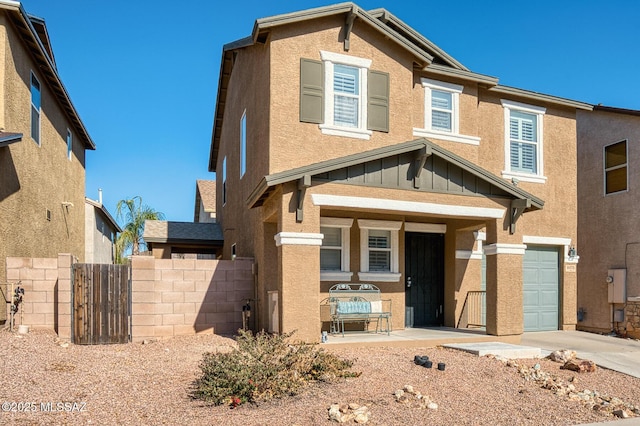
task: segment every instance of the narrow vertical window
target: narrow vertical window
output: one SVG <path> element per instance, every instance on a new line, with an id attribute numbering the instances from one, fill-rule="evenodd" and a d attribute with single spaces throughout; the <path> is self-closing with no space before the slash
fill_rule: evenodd
<path id="1" fill-rule="evenodd" d="M 391 272 L 391 232 L 388 230 L 370 230 L 368 237 L 369 271 L 372 272 Z"/>
<path id="2" fill-rule="evenodd" d="M 227 200 L 227 162 L 226 155 L 223 159 L 222 170 L 222 193 L 223 205 L 225 205 Z"/>
<path id="3" fill-rule="evenodd" d="M 240 126 L 240 177 L 243 177 L 246 171 L 246 164 L 247 160 L 246 156 L 247 142 L 246 137 L 247 139 L 246 130 L 246 109 L 242 116 Z"/>
<path id="4" fill-rule="evenodd" d="M 509 124 L 511 161 L 511 170 L 534 174 L 537 174 L 537 153 L 538 149 L 537 124 L 537 115 L 517 111 L 511 111 Z"/>
<path id="5" fill-rule="evenodd" d="M 504 121 L 505 149 L 504 154 L 505 168 L 501 175 L 506 179 L 519 180 L 537 183 L 545 183 L 547 179 L 544 175 L 543 122 L 546 109 L 542 107 L 502 99 L 501 103 L 504 110 Z"/>
<path id="6" fill-rule="evenodd" d="M 604 163 L 605 185 L 605 194 L 610 194 L 628 190 L 627 189 L 628 178 L 627 175 L 627 140 L 609 145 L 604 148 Z"/>
<path id="7" fill-rule="evenodd" d="M 431 90 L 431 106 L 432 116 L 431 129 L 449 132 L 453 132 L 453 94 L 450 92 L 435 90 Z"/>
<path id="8" fill-rule="evenodd" d="M 71 130 L 67 129 L 67 155 L 68 159 L 71 159 L 72 155 L 73 142 Z"/>
<path id="9" fill-rule="evenodd" d="M 33 73 L 31 73 L 31 136 L 34 141 L 40 146 L 40 123 L 41 101 L 41 87 L 39 82 Z"/>
<path id="10" fill-rule="evenodd" d="M 359 106 L 360 102 L 359 95 L 359 68 L 338 64 L 334 64 L 334 124 L 340 126 L 359 128 Z"/>
<path id="11" fill-rule="evenodd" d="M 342 228 L 325 227 L 321 226 L 320 230 L 324 237 L 322 241 L 322 245 L 320 251 L 320 267 L 321 271 L 342 271 Z"/>

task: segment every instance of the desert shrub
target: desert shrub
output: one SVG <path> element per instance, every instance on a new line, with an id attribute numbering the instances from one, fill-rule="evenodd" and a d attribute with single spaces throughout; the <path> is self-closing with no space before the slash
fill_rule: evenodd
<path id="1" fill-rule="evenodd" d="M 342 377 L 358 377 L 358 373 L 349 372 L 351 361 L 341 359 L 314 345 L 298 342 L 292 342 L 291 338 L 294 333 L 271 335 L 261 332 L 254 335 L 249 331 L 240 331 L 237 339 L 238 347 L 228 353 L 205 353 L 200 364 L 201 376 L 195 383 L 194 397 L 219 405 L 226 404 L 234 406 L 247 402 L 257 402 L 295 394 L 308 383 L 314 381 L 329 381 Z"/>

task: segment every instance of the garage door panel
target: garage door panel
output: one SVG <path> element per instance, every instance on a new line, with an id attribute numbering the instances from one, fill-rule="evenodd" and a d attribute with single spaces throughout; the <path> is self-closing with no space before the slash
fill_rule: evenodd
<path id="1" fill-rule="evenodd" d="M 539 305 L 539 292 L 537 291 L 525 291 L 527 290 L 523 291 L 523 305 L 526 307 L 534 307 Z"/>
<path id="2" fill-rule="evenodd" d="M 557 311 L 552 311 L 548 312 L 541 312 L 539 316 L 539 322 L 538 327 L 539 331 L 549 331 L 558 329 L 558 320 Z"/>
<path id="3" fill-rule="evenodd" d="M 539 298 L 539 305 L 541 310 L 546 307 L 554 309 L 557 314 L 558 298 L 558 294 L 557 290 L 541 290 L 539 293 L 540 297 Z"/>

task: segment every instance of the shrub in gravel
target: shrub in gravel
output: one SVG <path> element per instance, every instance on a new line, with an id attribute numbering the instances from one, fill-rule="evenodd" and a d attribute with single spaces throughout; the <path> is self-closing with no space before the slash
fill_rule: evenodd
<path id="1" fill-rule="evenodd" d="M 247 402 L 258 402 L 295 394 L 310 381 L 330 381 L 343 377 L 356 377 L 360 375 L 349 370 L 353 363 L 328 353 L 315 345 L 292 341 L 293 332 L 280 335 L 272 335 L 262 332 L 255 334 L 240 330 L 237 339 L 238 347 L 228 353 L 205 353 L 200 364 L 202 375 L 195 383 L 194 397 L 219 405 L 224 404 L 235 406 Z"/>

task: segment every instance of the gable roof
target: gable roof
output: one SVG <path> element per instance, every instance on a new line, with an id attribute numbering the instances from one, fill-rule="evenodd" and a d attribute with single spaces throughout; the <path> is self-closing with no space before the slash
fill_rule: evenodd
<path id="1" fill-rule="evenodd" d="M 406 34 L 397 31 L 400 27 L 394 28 L 378 17 L 367 12 L 355 4 L 350 2 L 336 4 L 289 13 L 259 19 L 255 21 L 251 36 L 229 43 L 223 47 L 216 105 L 209 162 L 209 171 L 215 171 L 219 145 L 219 141 L 224 112 L 228 82 L 233 67 L 232 52 L 237 49 L 265 42 L 270 29 L 281 25 L 300 23 L 310 20 L 330 16 L 344 14 L 348 15 L 345 21 L 351 19 L 357 19 L 367 24 L 403 49 L 409 52 L 416 58 L 416 62 L 423 68 L 433 63 L 434 57 L 425 46 L 435 46 L 422 37 L 422 46 L 416 44 L 415 39 L 407 38 Z M 445 54 L 448 59 L 443 61 L 447 63 L 456 64 L 451 57 Z M 439 49 L 433 49 L 434 53 L 445 53 Z M 410 28 L 405 24 L 404 28 Z"/>
<path id="2" fill-rule="evenodd" d="M 96 147 L 72 102 L 69 95 L 58 74 L 44 20 L 27 14 L 19 1 L 0 0 L 0 10 L 4 10 L 31 54 L 39 71 L 45 78 L 49 86 L 69 120 L 73 124 L 75 136 L 84 142 L 85 149 L 95 150 Z"/>
<path id="3" fill-rule="evenodd" d="M 196 195 L 194 213 L 194 222 L 199 222 L 200 207 L 202 206 L 203 211 L 216 214 L 216 180 L 196 180 Z"/>
<path id="4" fill-rule="evenodd" d="M 107 221 L 111 224 L 112 228 L 116 230 L 116 232 L 122 232 L 122 228 L 118 224 L 106 208 L 101 202 L 93 200 L 85 196 L 85 203 L 92 206 L 96 209 L 102 212 Z"/>
<path id="5" fill-rule="evenodd" d="M 375 9 L 367 12 L 351 2 L 342 3 L 262 18 L 255 21 L 251 35 L 225 45 L 222 52 L 212 135 L 210 149 L 208 170 L 215 173 L 229 81 L 233 66 L 233 51 L 260 43 L 265 43 L 270 29 L 282 25 L 299 23 L 318 18 L 342 14 L 346 14 L 345 25 L 353 19 L 358 19 L 378 31 L 401 48 L 411 53 L 423 70 L 428 72 L 475 82 L 501 94 L 518 96 L 538 101 L 549 102 L 573 108 L 590 110 L 593 106 L 584 103 L 548 95 L 498 85 L 498 78 L 480 74 L 471 71 L 414 29 L 383 8 Z"/>
<path id="6" fill-rule="evenodd" d="M 265 176 L 249 196 L 247 203 L 250 208 L 260 206 L 271 194 L 277 185 L 297 180 L 307 176 L 312 176 L 329 172 L 354 165 L 409 152 L 424 150 L 425 155 L 435 155 L 447 161 L 498 188 L 517 199 L 526 199 L 531 201 L 531 208 L 542 209 L 544 205 L 544 201 L 498 176 L 451 152 L 426 139 L 422 138 L 411 141 L 333 159 Z"/>

